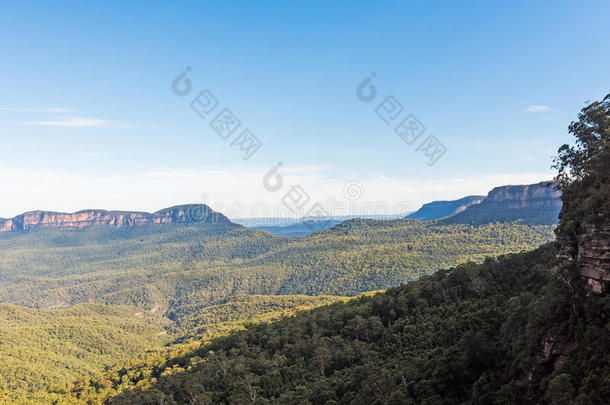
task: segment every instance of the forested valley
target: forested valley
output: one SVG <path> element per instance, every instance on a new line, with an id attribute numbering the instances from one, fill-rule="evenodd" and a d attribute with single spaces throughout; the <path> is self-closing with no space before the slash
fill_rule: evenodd
<path id="1" fill-rule="evenodd" d="M 563 197 L 559 226 L 539 223 L 544 214 L 507 221 L 514 213 L 500 215 L 503 221 L 488 221 L 483 202 L 465 224 L 458 221 L 467 211 L 439 221 L 353 219 L 301 238 L 283 238 L 226 222 L 218 224 L 153 225 L 129 228 L 94 226 L 76 230 L 45 228 L 28 232 L 0 234 L 0 362 L 0 402 L 23 404 L 511 404 L 605 404 L 610 396 L 609 256 L 610 252 L 610 96 L 586 106 L 570 128 L 577 144 L 562 146 L 556 159 L 556 184 Z"/>
<path id="2" fill-rule="evenodd" d="M 563 191 L 563 205 L 556 240 L 529 252 L 504 255 L 481 263 L 468 262 L 377 293 L 299 313 L 277 322 L 253 324 L 241 331 L 180 350 L 151 353 L 74 387 L 67 397 L 91 403 L 126 404 L 523 404 L 607 404 L 610 397 L 610 132 L 610 94 L 603 101 L 587 104 L 569 130 L 577 142 L 560 147 L 556 162 L 558 187 Z"/>
<path id="3" fill-rule="evenodd" d="M 347 299 L 365 292 L 392 287 L 444 268 L 468 261 L 482 262 L 487 257 L 530 249 L 553 239 L 553 226 L 505 223 L 443 225 L 412 220 L 379 221 L 355 219 L 305 237 L 285 238 L 231 224 L 197 224 L 159 225 L 131 228 L 90 227 L 78 230 L 46 228 L 23 233 L 0 233 L 0 296 L 3 325 L 0 329 L 0 354 L 3 364 L 0 392 L 8 403 L 15 401 L 43 403 L 62 399 L 90 378 L 148 350 L 162 350 L 159 355 L 148 354 L 148 359 L 187 352 L 214 338 L 243 328 L 246 324 L 275 321 L 300 311 Z"/>

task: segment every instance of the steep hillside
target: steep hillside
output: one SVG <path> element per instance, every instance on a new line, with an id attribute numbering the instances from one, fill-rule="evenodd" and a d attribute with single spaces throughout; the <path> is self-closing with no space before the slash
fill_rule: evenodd
<path id="1" fill-rule="evenodd" d="M 101 378 L 112 383 L 110 388 L 100 388 L 96 382 L 72 395 L 82 398 L 106 398 L 110 404 L 168 404 L 201 403 L 225 404 L 244 403 L 380 404 L 437 403 L 540 403 L 559 404 L 578 396 L 580 403 L 604 404 L 608 394 L 610 343 L 604 338 L 608 325 L 603 316 L 607 298 L 596 297 L 589 302 L 580 297 L 575 311 L 589 321 L 584 325 L 576 319 L 569 290 L 549 271 L 555 250 L 552 245 L 531 253 L 514 255 L 480 265 L 470 264 L 436 274 L 377 295 L 314 310 L 277 323 L 253 326 L 242 332 L 175 356 L 150 358 L 144 363 L 134 363 L 128 368 L 117 368 Z M 561 333 L 570 343 L 554 345 L 548 334 L 551 329 Z M 595 347 L 595 354 L 586 347 Z"/>
<path id="2" fill-rule="evenodd" d="M 610 289 L 610 93 L 600 102 L 594 102 L 583 109 L 579 115 L 579 120 L 571 124 L 569 129 L 576 139 L 574 145 L 564 145 L 560 148 L 555 167 L 559 169 L 559 175 L 557 179 L 564 194 L 564 205 L 560 214 L 561 221 L 556 233 L 562 246 L 561 256 L 578 269 L 594 293 L 607 293 Z"/>
<path id="3" fill-rule="evenodd" d="M 106 398 L 110 404 L 197 403 L 230 404 L 238 403 L 387 404 L 432 403 L 450 404 L 469 403 L 536 403 L 549 404 L 578 403 L 605 404 L 609 394 L 610 341 L 606 340 L 608 324 L 604 316 L 607 297 L 579 298 L 574 310 L 574 299 L 563 283 L 549 272 L 555 247 L 548 246 L 531 253 L 515 255 L 479 265 L 470 264 L 436 274 L 377 295 L 314 310 L 274 324 L 258 325 L 178 356 L 138 365 L 136 374 L 127 369 L 117 369 L 102 377 L 113 382 L 109 389 L 99 389 L 93 383 L 80 398 Z M 549 337 L 550 330 L 560 334 L 567 343 L 557 343 Z"/>
<path id="4" fill-rule="evenodd" d="M 527 185 L 497 187 L 490 191 L 487 197 L 478 204 L 470 206 L 461 212 L 448 218 L 441 220 L 441 224 L 456 224 L 460 223 L 471 224 L 480 224 L 496 222 L 509 222 L 520 221 L 527 224 L 550 225 L 558 223 L 558 215 L 562 205 L 560 197 L 561 193 L 556 188 L 556 182 L 542 182 L 537 184 Z"/>
<path id="5" fill-rule="evenodd" d="M 440 219 L 452 216 L 463 211 L 470 206 L 481 202 L 486 197 L 482 196 L 468 196 L 457 200 L 447 201 L 434 201 L 423 205 L 420 209 L 413 213 L 410 214 L 405 218 L 426 221 Z"/>
<path id="6" fill-rule="evenodd" d="M 206 308 L 188 318 L 179 326 L 165 318 L 157 311 L 145 311 L 132 307 L 109 306 L 98 304 L 80 304 L 68 309 L 50 310 L 36 310 L 0 303 L 0 404 L 46 404 L 65 399 L 65 393 L 88 383 L 90 377 L 99 375 L 105 369 L 116 366 L 143 353 L 149 358 L 155 353 L 161 353 L 165 356 L 188 351 L 215 338 L 240 330 L 250 324 L 275 321 L 294 315 L 298 311 L 309 310 L 319 306 L 349 300 L 344 297 L 322 296 L 266 296 L 251 295 L 234 297 L 231 301 Z M 174 341 L 170 349 L 163 349 L 162 344 Z"/>
<path id="7" fill-rule="evenodd" d="M 226 302 L 206 307 L 198 311 L 185 315 L 177 322 L 171 325 L 168 329 L 176 338 L 176 342 L 183 342 L 191 340 L 207 342 L 211 339 L 236 330 L 244 329 L 245 325 L 255 323 L 276 321 L 292 315 L 296 312 L 334 303 L 347 301 L 351 298 L 345 297 L 322 295 L 313 296 L 299 295 L 237 295 Z"/>

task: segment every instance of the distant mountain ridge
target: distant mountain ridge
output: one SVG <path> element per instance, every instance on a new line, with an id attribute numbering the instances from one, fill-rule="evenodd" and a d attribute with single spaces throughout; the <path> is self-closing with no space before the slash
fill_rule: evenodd
<path id="1" fill-rule="evenodd" d="M 28 231 L 32 229 L 47 227 L 54 227 L 62 229 L 77 229 L 95 225 L 108 225 L 116 227 L 132 227 L 153 224 L 164 224 L 179 223 L 183 224 L 194 223 L 221 223 L 226 224 L 231 223 L 228 218 L 203 204 L 189 204 L 176 206 L 160 210 L 154 213 L 121 211 L 91 210 L 84 210 L 73 213 L 67 213 L 43 211 L 33 211 L 22 214 L 10 219 L 0 219 L 0 232 L 23 231 Z"/>
<path id="2" fill-rule="evenodd" d="M 443 201 L 435 201 L 425 204 L 417 211 L 405 218 L 427 221 L 438 220 L 445 224 L 465 223 L 470 224 L 480 224 L 496 222 L 510 222 L 519 220 L 532 224 L 556 224 L 562 204 L 560 198 L 561 193 L 557 190 L 554 182 L 547 181 L 528 185 L 513 185 L 497 187 L 491 190 L 487 196 L 468 196 L 457 200 Z M 203 204 L 186 204 L 163 209 L 152 213 L 133 211 L 82 210 L 74 213 L 68 213 L 45 211 L 32 211 L 7 219 L 0 218 L 0 232 L 27 231 L 38 228 L 53 227 L 64 229 L 78 229 L 94 225 L 107 225 L 115 227 L 133 227 L 154 224 L 168 224 L 211 223 L 233 224 L 228 218 Z M 313 226 L 309 223 L 300 222 L 283 227 L 273 226 L 252 226 L 256 229 L 263 229 L 282 236 L 298 236 L 331 227 L 341 222 L 341 220 L 328 218 L 318 218 Z"/>
<path id="3" fill-rule="evenodd" d="M 330 228 L 344 221 L 341 220 L 333 219 L 325 219 L 317 220 L 310 220 L 282 226 L 262 226 L 252 227 L 252 229 L 264 230 L 278 236 L 291 237 L 295 237 L 307 235 L 312 233 L 318 231 Z"/>
<path id="4" fill-rule="evenodd" d="M 435 201 L 425 204 L 418 210 L 405 217 L 409 219 L 415 219 L 425 221 L 446 218 L 461 212 L 470 206 L 481 202 L 486 196 L 468 196 L 457 200 L 443 201 Z"/>
<path id="5" fill-rule="evenodd" d="M 496 222 L 511 222 L 520 220 L 530 224 L 558 224 L 558 216 L 562 206 L 560 191 L 556 189 L 556 183 L 548 181 L 527 185 L 510 185 L 497 187 L 491 190 L 486 198 L 478 204 L 472 205 L 461 212 L 439 221 L 444 224 L 454 224 L 458 223 L 477 224 Z"/>

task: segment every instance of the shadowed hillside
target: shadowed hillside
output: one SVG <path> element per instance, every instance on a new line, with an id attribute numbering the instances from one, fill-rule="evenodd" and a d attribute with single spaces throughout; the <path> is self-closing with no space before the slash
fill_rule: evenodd
<path id="1" fill-rule="evenodd" d="M 408 215 L 406 218 L 411 219 L 415 219 L 425 221 L 440 219 L 452 216 L 464 210 L 470 206 L 481 202 L 486 197 L 482 196 L 468 196 L 457 200 L 449 201 L 435 201 L 423 205 L 420 209 L 413 213 Z"/>

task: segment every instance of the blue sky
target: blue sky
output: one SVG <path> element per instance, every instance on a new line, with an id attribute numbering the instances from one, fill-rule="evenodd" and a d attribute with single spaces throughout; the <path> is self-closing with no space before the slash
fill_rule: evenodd
<path id="1" fill-rule="evenodd" d="M 404 203 L 413 208 L 426 201 L 486 192 L 495 185 L 541 180 L 550 176 L 551 158 L 561 143 L 569 141 L 566 128 L 586 101 L 600 99 L 610 91 L 610 3 L 604 1 L 564 2 L 469 2 L 251 1 L 171 3 L 167 2 L 18 2 L 0 4 L 0 183 L 5 196 L 0 203 L 0 218 L 32 209 L 74 210 L 89 208 L 156 210 L 168 205 L 197 201 L 230 204 L 278 203 L 291 185 L 301 184 L 314 200 L 342 199 L 345 182 L 358 182 L 365 200 Z M 188 105 L 202 89 L 208 90 L 264 143 L 248 161 L 208 126 L 213 116 L 202 120 Z M 394 95 L 408 113 L 414 114 L 445 147 L 447 152 L 431 167 L 423 154 L 405 143 L 375 113 L 375 107 L 387 95 Z M 261 177 L 280 160 L 286 187 L 276 193 L 262 187 Z M 170 83 L 188 65 L 194 92 L 182 98 L 172 94 Z M 378 98 L 365 104 L 356 97 L 356 86 L 373 71 Z"/>

